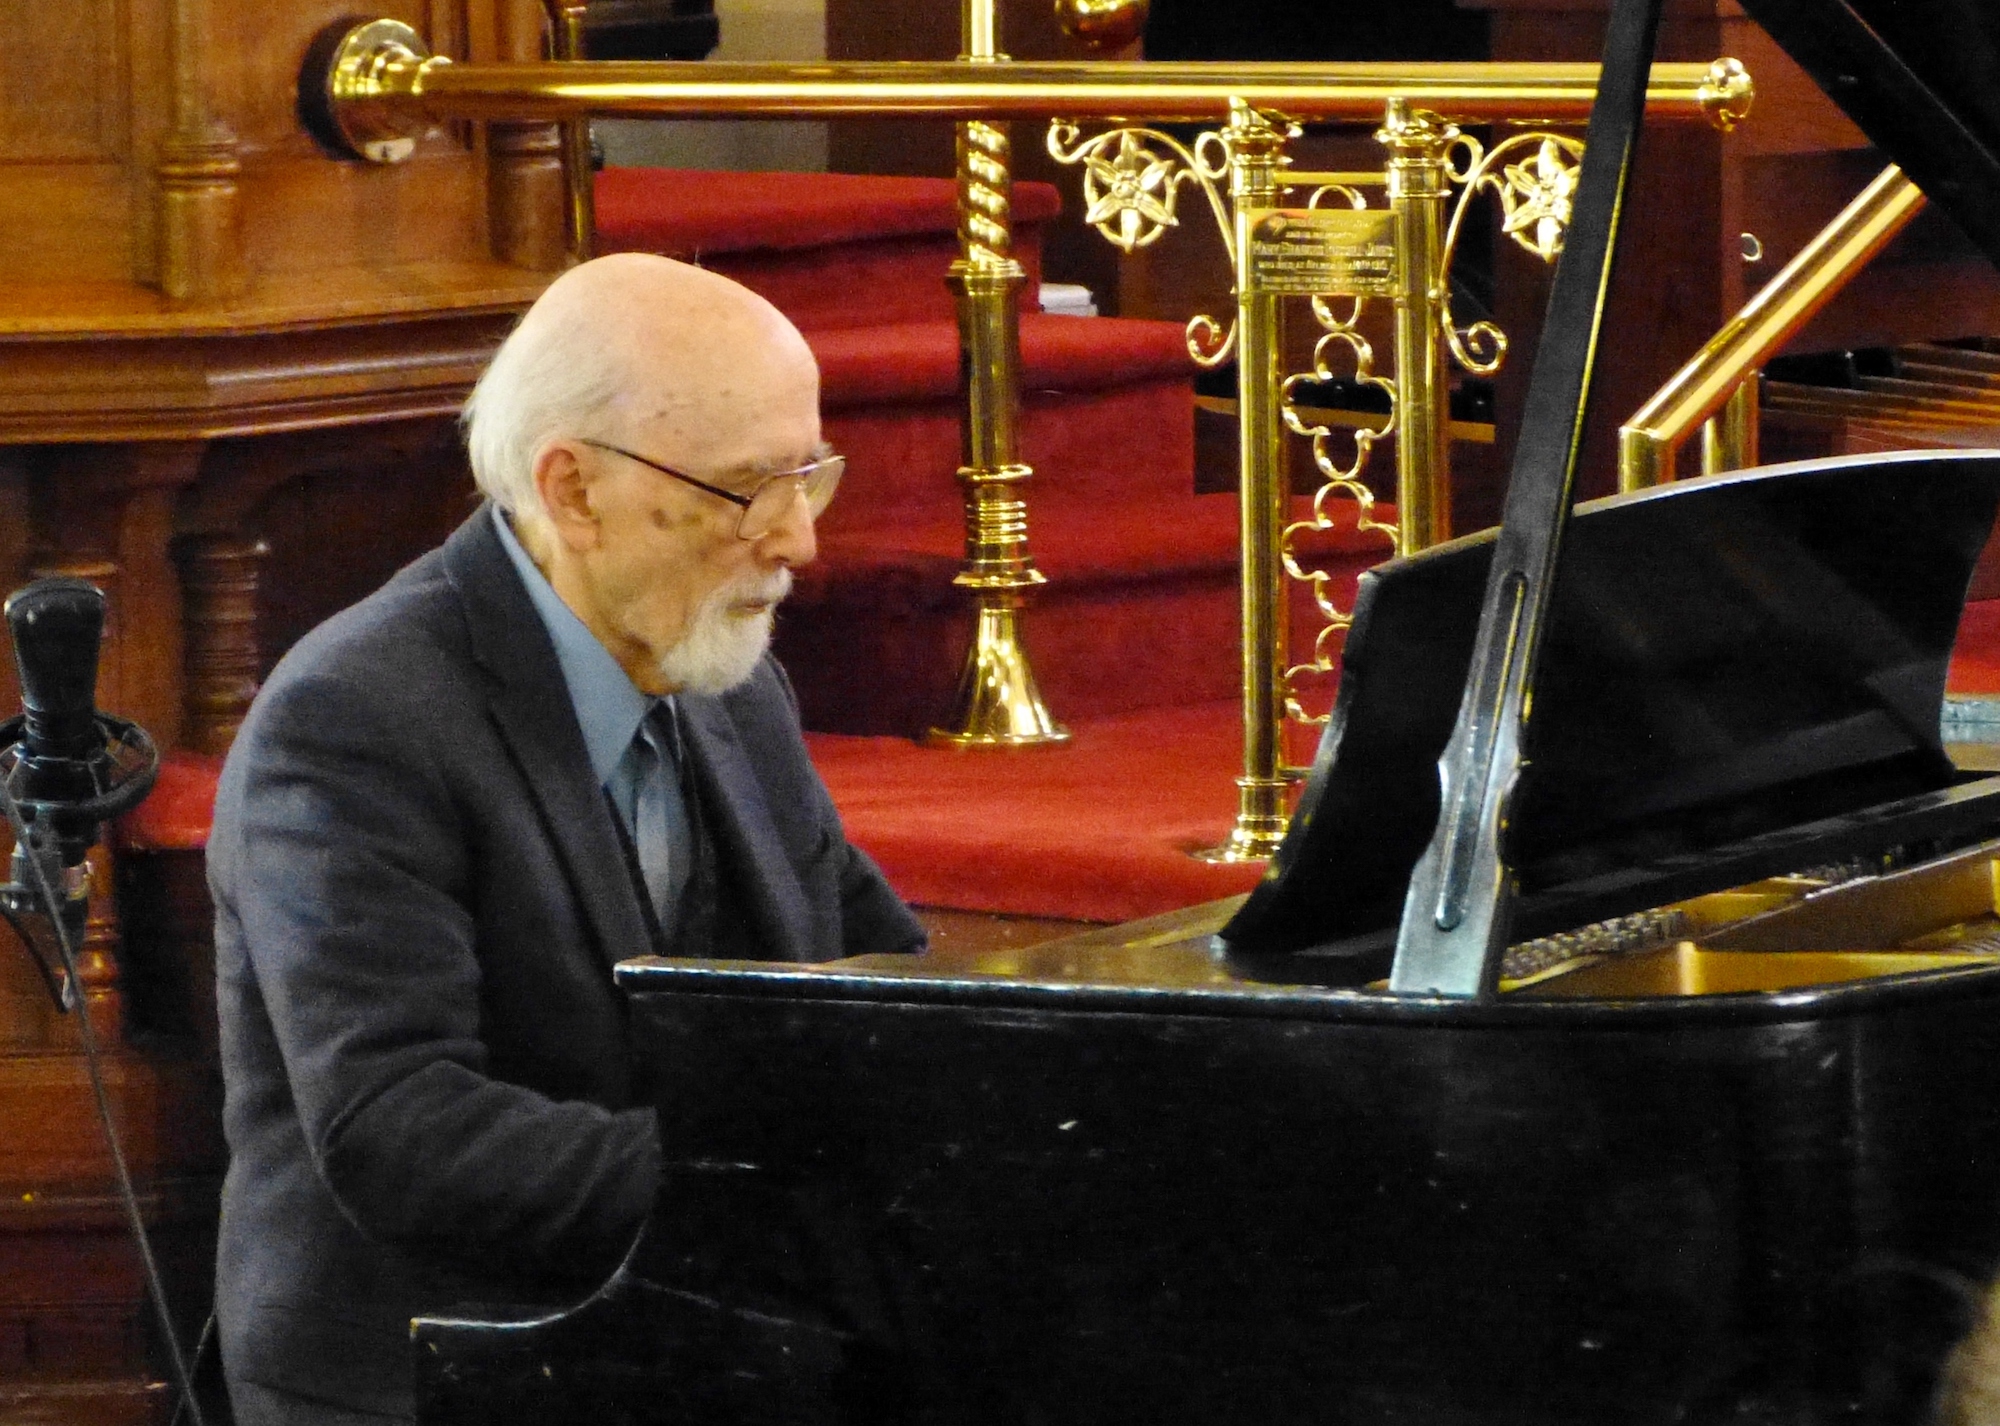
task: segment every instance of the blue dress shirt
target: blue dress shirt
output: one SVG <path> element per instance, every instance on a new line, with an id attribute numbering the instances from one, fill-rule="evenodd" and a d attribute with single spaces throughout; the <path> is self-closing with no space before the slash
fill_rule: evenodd
<path id="1" fill-rule="evenodd" d="M 642 692 L 599 640 L 559 596 L 519 542 L 506 516 L 495 507 L 491 512 L 503 546 L 512 561 L 552 641 L 578 721 L 592 769 L 610 797 L 635 844 L 642 839 L 635 822 L 642 768 L 653 766 L 634 738 L 642 721 L 657 702 L 671 710 L 672 698 L 657 699 Z M 677 777 L 663 773 L 674 812 L 685 819 Z M 665 908 L 657 908 L 666 922 Z"/>

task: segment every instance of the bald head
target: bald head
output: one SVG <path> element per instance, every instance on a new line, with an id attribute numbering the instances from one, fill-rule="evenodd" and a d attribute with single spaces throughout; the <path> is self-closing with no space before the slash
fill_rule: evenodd
<path id="1" fill-rule="evenodd" d="M 566 437 L 589 437 L 642 447 L 658 459 L 690 469 L 720 469 L 741 463 L 769 412 L 817 406 L 817 368 L 797 328 L 766 300 L 719 274 L 656 255 L 628 253 L 599 258 L 570 269 L 550 285 L 503 344 L 467 404 L 464 419 L 473 471 L 481 489 L 518 520 L 533 524 L 540 514 L 533 473 L 537 456 L 551 441 Z"/>

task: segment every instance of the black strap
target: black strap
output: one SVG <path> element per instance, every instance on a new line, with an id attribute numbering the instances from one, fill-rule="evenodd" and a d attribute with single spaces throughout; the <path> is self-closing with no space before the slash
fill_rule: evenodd
<path id="1" fill-rule="evenodd" d="M 1558 267 L 1525 410 L 1465 693 L 1450 742 L 1440 762 L 1441 810 L 1433 839 L 1411 875 L 1389 985 L 1397 992 L 1463 996 L 1492 995 L 1508 936 L 1513 887 L 1501 842 L 1518 777 L 1539 645 L 1570 507 L 1622 208 L 1641 128 L 1661 0 L 1614 0 L 1571 223 Z"/>

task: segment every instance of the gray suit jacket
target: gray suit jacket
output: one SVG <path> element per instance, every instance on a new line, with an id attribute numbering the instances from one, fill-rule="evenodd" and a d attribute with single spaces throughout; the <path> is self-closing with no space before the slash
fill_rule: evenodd
<path id="1" fill-rule="evenodd" d="M 572 1302 L 608 1275 L 653 1203 L 662 1160 L 650 1098 L 702 1087 L 652 1084 L 631 1053 L 612 963 L 650 948 L 641 906 L 548 638 L 483 508 L 443 546 L 301 641 L 272 674 L 237 738 L 221 779 L 209 849 L 230 1165 L 225 1187 L 216 1297 L 230 1376 L 370 1410 L 409 1411 L 408 1319 L 470 1303 Z M 681 699 L 684 741 L 720 870 L 713 954 L 800 961 L 920 947 L 923 931 L 864 855 L 846 843 L 829 797 L 807 759 L 789 686 L 768 658 L 748 685 L 725 697 Z"/>

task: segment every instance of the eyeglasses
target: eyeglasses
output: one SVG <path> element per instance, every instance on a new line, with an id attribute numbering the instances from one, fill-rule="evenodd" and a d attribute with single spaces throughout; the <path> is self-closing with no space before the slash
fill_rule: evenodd
<path id="1" fill-rule="evenodd" d="M 743 540 L 756 540 L 776 528 L 785 519 L 797 494 L 803 493 L 811 516 L 817 518 L 833 499 L 845 467 L 845 456 L 831 455 L 798 468 L 765 476 L 748 496 L 714 485 L 617 446 L 583 437 L 581 443 L 637 462 L 658 472 L 741 507 L 735 534 Z"/>

